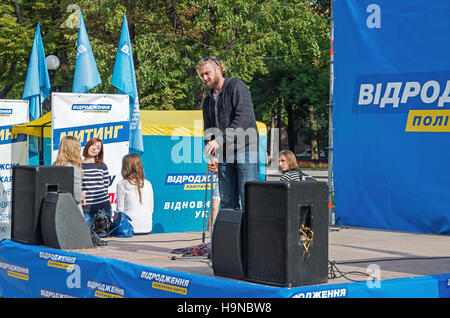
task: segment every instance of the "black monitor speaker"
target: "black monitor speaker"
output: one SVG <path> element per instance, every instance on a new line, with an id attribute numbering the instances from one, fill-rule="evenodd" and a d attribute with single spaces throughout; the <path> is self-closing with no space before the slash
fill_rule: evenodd
<path id="1" fill-rule="evenodd" d="M 46 196 L 43 203 L 41 211 L 41 218 L 40 222 L 42 238 L 44 245 L 54 248 L 61 249 L 76 249 L 93 248 L 94 246 L 91 235 L 91 231 L 84 217 L 82 212 L 76 203 L 71 193 L 67 193 L 49 192 Z"/>
<path id="2" fill-rule="evenodd" d="M 242 249 L 242 232 L 243 228 L 242 221 L 244 212 L 230 209 L 220 209 L 216 219 L 213 230 L 211 246 L 211 258 L 214 275 L 238 279 L 244 279 L 245 275 L 244 274 Z"/>
<path id="3" fill-rule="evenodd" d="M 278 286 L 289 287 L 325 283 L 328 279 L 328 190 L 325 182 L 305 181 L 287 183 L 279 181 L 252 181 L 245 184 L 244 243 L 244 263 L 246 280 L 253 282 Z"/>
<path id="4" fill-rule="evenodd" d="M 62 166 L 23 166 L 19 165 L 13 167 L 12 176 L 12 198 L 11 221 L 11 239 L 21 243 L 38 245 L 43 244 L 40 225 L 40 213 L 43 202 L 48 192 L 67 192 L 73 195 L 74 187 L 74 168 Z"/>

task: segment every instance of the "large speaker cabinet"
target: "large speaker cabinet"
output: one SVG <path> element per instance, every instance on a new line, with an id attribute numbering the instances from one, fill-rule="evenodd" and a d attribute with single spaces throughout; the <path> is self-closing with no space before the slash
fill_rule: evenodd
<path id="1" fill-rule="evenodd" d="M 245 184 L 244 243 L 244 263 L 246 280 L 253 282 L 288 287 L 325 283 L 328 279 L 328 232 L 327 187 L 325 183 L 306 181 L 289 183 L 277 181 L 252 181 Z"/>
<path id="2" fill-rule="evenodd" d="M 42 243 L 42 238 L 40 226 L 40 212 L 44 199 L 48 192 L 70 192 L 73 196 L 74 186 L 74 167 L 52 166 L 20 166 L 13 166 L 12 177 L 12 193 L 11 228 L 11 239 L 21 243 L 38 245 Z"/>

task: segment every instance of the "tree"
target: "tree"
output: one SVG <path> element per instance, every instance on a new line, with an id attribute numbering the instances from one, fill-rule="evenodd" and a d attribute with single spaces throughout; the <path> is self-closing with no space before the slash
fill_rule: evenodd
<path id="1" fill-rule="evenodd" d="M 0 7 L 0 22 L 2 26 L 0 29 L 0 43 L 1 47 L 0 58 L 0 63 L 2 69 L 0 71 L 0 87 L 4 88 L 0 91 L 0 98 L 4 98 L 21 99 L 26 77 L 29 59 L 35 31 L 38 22 L 41 26 L 41 33 L 45 51 L 47 55 L 53 54 L 58 56 L 61 61 L 61 67 L 57 74 L 58 79 L 57 84 L 63 82 L 67 83 L 67 79 L 72 78 L 73 75 L 68 67 L 67 54 L 68 50 L 76 46 L 71 40 L 64 37 L 64 32 L 61 31 L 69 14 L 65 12 L 65 3 L 70 1 L 62 1 L 50 0 L 46 1 L 10 0 L 8 3 Z M 66 84 L 63 91 L 69 91 Z M 77 31 L 71 30 L 72 34 Z M 64 82 L 62 78 L 66 79 Z"/>
<path id="2" fill-rule="evenodd" d="M 281 29 L 279 34 L 285 46 L 277 46 L 266 56 L 268 72 L 257 74 L 252 83 L 252 92 L 257 104 L 257 116 L 263 120 L 266 124 L 272 126 L 271 119 L 276 118 L 277 128 L 286 127 L 288 137 L 289 149 L 293 150 L 298 129 L 303 126 L 305 141 L 313 147 L 312 155 L 317 155 L 319 149 L 324 149 L 327 144 L 328 128 L 328 106 L 329 66 L 328 62 L 329 52 L 329 37 L 327 17 L 319 12 L 308 7 L 301 7 L 304 13 L 287 11 L 284 19 L 287 25 L 293 26 L 298 25 L 297 32 L 293 37 L 290 28 Z"/>
<path id="3" fill-rule="evenodd" d="M 15 83 L 20 82 L 24 85 L 29 55 L 28 50 L 31 50 L 34 33 L 25 23 L 20 6 L 17 1 L 9 1 L 9 3 L 0 6 L 0 36 L 0 98 L 6 98 L 9 92 L 18 86 Z"/>
<path id="4" fill-rule="evenodd" d="M 204 56 L 213 55 L 224 61 L 227 68 L 226 75 L 240 77 L 253 91 L 257 118 L 267 123 L 279 112 L 282 116 L 281 121 L 286 123 L 290 132 L 294 132 L 298 125 L 298 118 L 307 118 L 309 106 L 313 106 L 314 111 L 320 109 L 318 99 L 317 92 L 313 89 L 315 81 L 323 80 L 318 71 L 324 64 L 326 49 L 322 42 L 328 40 L 327 18 L 318 11 L 321 0 L 267 0 L 261 1 L 229 0 L 78 0 L 75 5 L 71 0 L 55 1 L 10 0 L 6 5 L 0 7 L 0 46 L 0 98 L 21 98 L 36 24 L 40 22 L 46 55 L 53 54 L 60 58 L 61 64 L 54 81 L 53 88 L 65 92 L 71 92 L 75 62 L 78 30 L 75 23 L 81 9 L 102 82 L 89 93 L 115 93 L 115 88 L 110 85 L 124 12 L 127 16 L 133 49 L 136 75 L 141 109 L 189 109 L 200 108 L 204 91 L 195 69 L 196 62 Z M 315 118 L 323 118 L 318 113 Z"/>

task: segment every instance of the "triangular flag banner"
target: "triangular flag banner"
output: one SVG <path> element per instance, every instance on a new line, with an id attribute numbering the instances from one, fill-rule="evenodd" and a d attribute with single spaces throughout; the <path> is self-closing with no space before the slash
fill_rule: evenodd
<path id="1" fill-rule="evenodd" d="M 124 17 L 119 45 L 112 77 L 111 84 L 117 88 L 119 94 L 124 94 L 129 95 L 130 111 L 130 135 L 129 152 L 132 153 L 143 154 L 144 152 L 142 132 L 140 115 L 139 102 L 134 67 L 132 51 L 126 17 L 124 14 Z"/>
<path id="2" fill-rule="evenodd" d="M 29 100 L 30 117 L 30 121 L 36 120 L 42 116 L 42 104 L 50 93 L 51 89 L 47 67 L 45 59 L 45 54 L 40 29 L 40 24 L 38 23 L 36 30 L 30 58 L 26 81 L 22 99 Z"/>
<path id="3" fill-rule="evenodd" d="M 25 85 L 22 99 L 29 101 L 29 120 L 32 121 L 42 117 L 42 104 L 50 93 L 51 89 L 47 66 L 45 58 L 46 58 L 40 31 L 40 24 L 38 23 L 35 31 L 35 35 L 31 53 Z M 29 136 L 29 150 L 30 158 L 39 155 L 39 141 L 37 137 Z"/>
<path id="4" fill-rule="evenodd" d="M 72 92 L 77 93 L 85 93 L 87 92 L 101 83 L 101 79 L 97 69 L 97 67 L 91 46 L 88 37 L 82 13 L 80 13 L 80 17 L 79 26 L 77 50 L 75 69 L 74 76 L 73 87 Z"/>

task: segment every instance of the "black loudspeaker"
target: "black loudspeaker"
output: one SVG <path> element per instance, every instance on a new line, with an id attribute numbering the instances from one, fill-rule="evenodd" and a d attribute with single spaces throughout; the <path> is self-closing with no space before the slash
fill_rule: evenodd
<path id="1" fill-rule="evenodd" d="M 227 209 L 220 209 L 215 222 L 213 231 L 211 247 L 211 256 L 213 271 L 215 275 L 239 279 L 244 279 L 244 273 L 242 247 L 243 226 L 242 225 L 243 215 L 242 211 Z"/>
<path id="2" fill-rule="evenodd" d="M 11 221 L 11 239 L 18 242 L 28 244 L 42 244 L 42 239 L 40 227 L 40 212 L 44 199 L 48 192 L 68 192 L 73 194 L 74 182 L 74 167 L 52 166 L 22 166 L 18 165 L 13 167 L 12 176 L 12 198 Z"/>
<path id="3" fill-rule="evenodd" d="M 244 259 L 246 280 L 253 282 L 279 286 L 289 287 L 325 283 L 328 279 L 328 235 L 327 186 L 324 182 L 304 181 L 287 183 L 278 181 L 252 181 L 245 184 L 244 243 Z"/>
<path id="4" fill-rule="evenodd" d="M 59 249 L 75 249 L 92 248 L 94 247 L 91 235 L 91 231 L 71 193 L 65 193 L 49 192 L 45 198 L 42 207 L 40 224 L 43 242 L 46 246 Z"/>

